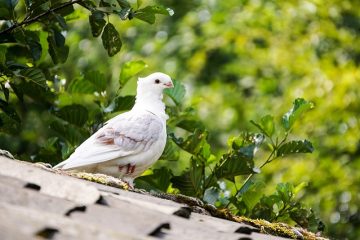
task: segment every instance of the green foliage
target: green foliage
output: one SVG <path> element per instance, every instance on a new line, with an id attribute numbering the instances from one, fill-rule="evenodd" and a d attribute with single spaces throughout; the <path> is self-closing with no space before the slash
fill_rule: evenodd
<path id="1" fill-rule="evenodd" d="M 175 79 L 173 80 L 174 88 L 167 89 L 166 88 L 164 92 L 178 105 L 180 105 L 184 98 L 185 94 L 185 87 L 180 82 Z"/>
<path id="2" fill-rule="evenodd" d="M 288 154 L 297 153 L 312 153 L 314 149 L 313 148 L 312 143 L 307 140 L 301 140 L 299 141 L 291 141 L 284 144 L 280 147 L 278 148 L 277 153 L 278 156 L 283 156 Z"/>
<path id="3" fill-rule="evenodd" d="M 153 24 L 155 23 L 155 15 L 158 14 L 168 15 L 170 16 L 172 15 L 172 11 L 171 9 L 167 9 L 161 6 L 147 6 L 147 7 L 140 9 L 136 10 L 134 13 L 134 17 L 146 22 Z"/>
<path id="4" fill-rule="evenodd" d="M 146 63 L 144 61 L 138 60 L 140 61 L 133 61 L 127 62 L 122 66 L 120 75 L 119 79 L 120 85 L 121 86 L 125 85 L 132 77 L 139 73 L 147 67 Z"/>
<path id="5" fill-rule="evenodd" d="M 94 37 L 98 37 L 101 34 L 106 23 L 106 22 L 104 19 L 105 15 L 103 12 L 99 11 L 94 11 L 89 17 L 89 21 L 91 28 L 92 34 Z"/>
<path id="6" fill-rule="evenodd" d="M 107 50 L 108 54 L 110 57 L 113 56 L 120 51 L 122 44 L 119 34 L 112 23 L 107 23 L 104 29 L 102 36 L 102 40 L 104 48 Z"/>
<path id="7" fill-rule="evenodd" d="M 152 174 L 148 175 L 142 176 L 136 179 L 136 184 L 141 188 L 149 191 L 152 190 L 156 190 L 162 192 L 166 192 L 170 185 L 170 180 L 172 176 L 171 170 L 168 168 L 163 167 L 158 169 L 154 169 Z"/>
<path id="8" fill-rule="evenodd" d="M 282 118 L 282 126 L 288 131 L 289 131 L 295 122 L 301 115 L 303 113 L 308 110 L 313 108 L 313 103 L 300 98 L 300 99 L 295 99 L 293 108 L 288 111 Z"/>
<path id="9" fill-rule="evenodd" d="M 262 196 L 255 205 L 251 208 L 251 212 L 250 216 L 254 218 L 263 218 L 269 221 L 278 221 L 284 219 L 290 219 L 300 226 L 310 229 L 313 231 L 323 231 L 324 227 L 323 223 L 316 217 L 311 209 L 309 210 L 304 207 L 296 198 L 296 188 L 292 184 L 286 183 L 281 183 L 276 186 L 276 192 L 268 196 Z M 243 202 L 244 200 L 246 206 L 249 207 L 249 200 L 243 197 Z"/>
<path id="10" fill-rule="evenodd" d="M 57 113 L 57 116 L 70 123 L 76 125 L 80 127 L 84 125 L 87 122 L 88 118 L 88 112 L 86 108 L 81 105 L 77 104 L 72 104 L 74 105 L 69 105 L 61 108 Z"/>
<path id="11" fill-rule="evenodd" d="M 49 53 L 54 63 L 54 64 L 63 63 L 67 60 L 68 55 L 69 51 L 69 47 L 65 45 L 65 38 L 61 33 L 56 30 L 52 30 L 49 34 L 47 39 L 49 48 Z M 33 57 L 35 61 L 36 59 L 37 61 L 37 57 Z"/>
<path id="12" fill-rule="evenodd" d="M 40 69 L 34 68 L 28 68 L 21 70 L 19 76 L 24 78 L 26 82 L 31 82 L 44 88 L 47 88 L 45 75 L 43 73 Z"/>
<path id="13" fill-rule="evenodd" d="M 274 121 L 273 117 L 271 115 L 267 115 L 263 117 L 262 117 L 260 121 L 260 124 L 253 122 L 255 121 L 249 121 L 258 128 L 262 133 L 268 137 L 271 137 L 273 134 L 275 130 Z"/>

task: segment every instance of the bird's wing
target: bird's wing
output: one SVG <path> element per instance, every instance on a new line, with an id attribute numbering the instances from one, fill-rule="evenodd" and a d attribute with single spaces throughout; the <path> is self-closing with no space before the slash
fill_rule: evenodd
<path id="1" fill-rule="evenodd" d="M 69 159 L 56 166 L 57 167 L 65 169 L 70 169 L 121 158 L 127 156 L 136 154 L 147 151 L 159 138 L 164 126 L 163 125 L 161 119 L 155 115 L 150 113 L 144 113 L 140 114 L 122 114 L 111 120 L 102 128 L 77 148 L 75 152 L 71 155 Z"/>

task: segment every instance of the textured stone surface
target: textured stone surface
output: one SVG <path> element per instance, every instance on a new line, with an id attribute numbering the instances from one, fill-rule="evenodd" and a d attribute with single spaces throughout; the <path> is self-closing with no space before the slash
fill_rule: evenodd
<path id="1" fill-rule="evenodd" d="M 144 194 L 126 191 L 120 189 L 78 179 L 48 171 L 27 163 L 0 157 L 0 240 L 35 239 L 117 239 L 161 239 L 208 240 L 212 239 L 219 240 L 279 240 L 283 238 L 258 233 L 259 229 L 243 224 L 220 219 L 192 212 L 188 205 Z"/>
<path id="2" fill-rule="evenodd" d="M 52 173 L 37 167 L 35 167 L 27 163 L 13 160 L 0 156 L 0 161 L 1 165 L 0 170 L 0 175 L 16 178 L 26 182 L 39 185 L 41 187 L 40 192 L 51 196 L 67 199 L 75 202 L 81 204 L 90 204 L 96 202 L 100 196 L 99 191 L 95 187 L 90 185 L 83 181 L 66 176 L 55 174 Z"/>

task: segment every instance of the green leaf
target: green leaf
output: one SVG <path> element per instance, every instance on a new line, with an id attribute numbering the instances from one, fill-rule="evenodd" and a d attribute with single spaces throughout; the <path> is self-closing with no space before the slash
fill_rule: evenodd
<path id="1" fill-rule="evenodd" d="M 238 191 L 236 196 L 238 197 L 239 195 L 240 197 L 244 194 L 255 184 L 254 175 L 250 176 L 249 180 L 244 183 Z"/>
<path id="2" fill-rule="evenodd" d="M 42 47 L 39 41 L 29 40 L 28 43 L 33 60 L 35 61 L 39 60 L 42 54 Z"/>
<path id="3" fill-rule="evenodd" d="M 6 19 L 7 20 L 13 20 L 13 16 L 14 17 L 12 13 L 14 9 L 18 2 L 18 0 L 1 0 L 0 3 L 0 19 L 2 20 Z"/>
<path id="4" fill-rule="evenodd" d="M 274 117 L 270 115 L 265 115 L 267 116 L 262 117 L 260 121 L 261 121 L 261 125 L 264 129 L 266 134 L 271 137 L 274 133 L 275 129 L 274 121 Z"/>
<path id="5" fill-rule="evenodd" d="M 11 15 L 10 12 L 7 8 L 3 7 L 2 6 L 0 3 L 0 19 L 6 19 L 10 20 L 11 19 Z"/>
<path id="6" fill-rule="evenodd" d="M 101 92 L 106 90 L 107 86 L 107 81 L 104 74 L 100 72 L 95 70 L 96 71 L 92 71 L 86 72 L 83 78 L 79 78 L 74 80 L 69 84 L 68 88 L 68 92 L 73 93 L 92 94 L 96 92 L 100 93 Z"/>
<path id="7" fill-rule="evenodd" d="M 179 150 L 177 146 L 175 144 L 171 139 L 168 139 L 166 143 L 165 149 L 164 150 L 160 158 L 168 161 L 175 161 L 179 159 Z"/>
<path id="8" fill-rule="evenodd" d="M 20 86 L 15 84 L 15 83 L 10 82 L 10 85 L 14 93 L 22 104 L 24 102 L 23 95 L 24 95 L 23 91 Z"/>
<path id="9" fill-rule="evenodd" d="M 100 36 L 101 33 L 106 23 L 106 22 L 104 19 L 105 14 L 99 11 L 93 11 L 91 15 L 89 17 L 89 21 L 92 33 L 93 36 L 96 37 Z"/>
<path id="10" fill-rule="evenodd" d="M 118 3 L 121 8 L 130 8 L 131 7 L 130 3 L 126 0 L 117 0 Z"/>
<path id="11" fill-rule="evenodd" d="M 172 138 L 172 139 L 179 147 L 188 152 L 194 155 L 200 156 L 204 159 L 208 159 L 211 155 L 210 146 L 207 141 L 208 132 L 204 131 L 199 130 L 201 129 L 196 129 L 194 133 L 194 134 L 189 135 L 184 141 L 182 138 L 176 138 L 173 133 L 168 135 Z"/>
<path id="12" fill-rule="evenodd" d="M 265 115 L 267 116 L 262 117 L 259 124 L 251 120 L 250 122 L 254 125 L 265 135 L 269 137 L 271 137 L 273 134 L 275 130 L 274 120 L 273 116 L 269 115 Z"/>
<path id="13" fill-rule="evenodd" d="M 205 130 L 205 126 L 204 125 L 201 121 L 193 119 L 185 119 L 183 120 L 182 120 L 175 125 L 180 128 L 181 128 L 190 132 L 194 132 L 197 129 L 199 129 L 203 131 Z"/>
<path id="14" fill-rule="evenodd" d="M 62 15 L 53 13 L 52 15 L 59 25 L 62 29 L 67 30 L 68 28 L 66 21 Z"/>
<path id="15" fill-rule="evenodd" d="M 16 135 L 21 131 L 21 123 L 10 116 L 7 113 L 0 111 L 0 132 Z M 0 108 L 3 110 L 1 107 L 0 105 Z"/>
<path id="16" fill-rule="evenodd" d="M 85 72 L 84 81 L 88 81 L 93 85 L 97 92 L 101 92 L 106 90 L 107 85 L 107 81 L 104 74 L 96 70 L 94 71 Z"/>
<path id="17" fill-rule="evenodd" d="M 289 154 L 306 153 L 312 153 L 314 149 L 311 142 L 307 140 L 300 140 L 296 141 L 291 141 L 284 144 L 277 150 L 277 156 L 284 156 Z"/>
<path id="18" fill-rule="evenodd" d="M 286 131 L 289 131 L 297 119 L 305 112 L 313 108 L 314 106 L 313 102 L 307 101 L 301 98 L 296 98 L 293 104 L 292 110 L 291 108 L 287 113 L 283 115 L 282 120 L 282 125 Z"/>
<path id="19" fill-rule="evenodd" d="M 255 181 L 246 191 L 242 193 L 241 197 L 248 209 L 253 209 L 254 207 L 259 201 L 263 195 L 264 189 L 266 185 L 262 182 L 258 181 Z"/>
<path id="20" fill-rule="evenodd" d="M 148 190 L 148 191 L 153 190 L 158 190 L 164 192 L 166 192 L 170 184 L 170 180 L 172 176 L 172 173 L 170 169 L 165 167 L 161 167 L 163 168 L 153 170 L 153 174 L 149 175 L 142 176 L 136 179 L 135 182 L 137 188 Z"/>
<path id="21" fill-rule="evenodd" d="M 278 196 L 280 196 L 280 197 L 284 203 L 290 203 L 290 202 L 294 196 L 294 192 L 293 194 L 294 189 L 293 185 L 289 183 L 279 183 L 276 188 Z"/>
<path id="22" fill-rule="evenodd" d="M 129 110 L 134 106 L 135 102 L 135 96 L 119 96 L 114 99 L 114 103 L 115 105 L 113 110 L 112 110 L 113 112 L 118 111 L 124 111 Z"/>
<path id="23" fill-rule="evenodd" d="M 167 95 L 177 104 L 175 105 L 181 105 L 183 99 L 185 95 L 185 91 L 186 93 L 185 87 L 181 82 L 174 79 L 173 81 L 174 87 L 172 88 L 165 89 L 164 92 Z"/>
<path id="24" fill-rule="evenodd" d="M 24 94 L 30 97 L 34 100 L 36 100 L 37 104 L 43 105 L 47 107 L 54 103 L 53 102 L 55 98 L 55 94 L 47 87 L 42 86 L 37 83 L 33 81 L 24 81 L 22 82 L 16 86 L 18 91 L 17 97 L 18 95 L 18 97 Z"/>
<path id="25" fill-rule="evenodd" d="M 74 7 L 73 5 L 69 5 L 67 6 L 62 8 L 57 11 L 61 16 L 61 18 L 63 18 L 63 20 L 57 19 L 58 20 L 62 21 L 62 23 L 60 23 L 62 26 L 63 27 L 65 22 L 65 26 L 66 24 L 65 19 L 63 17 L 67 17 L 65 16 L 69 15 L 75 11 Z M 54 5 L 52 5 L 52 7 L 57 6 L 63 5 L 61 4 L 63 3 L 59 2 Z M 64 29 L 66 29 L 65 27 Z"/>
<path id="26" fill-rule="evenodd" d="M 32 11 L 38 8 L 43 4 L 48 2 L 48 0 L 26 0 L 25 2 L 27 7 Z"/>
<path id="27" fill-rule="evenodd" d="M 27 49 L 23 52 L 19 53 L 20 54 L 27 54 L 24 56 L 28 57 L 28 52 L 32 57 L 34 61 L 36 61 L 40 59 L 42 52 L 42 47 L 40 43 L 40 39 L 39 37 L 41 33 L 42 32 L 36 31 L 34 31 L 24 30 L 20 32 L 16 32 L 12 35 L 16 38 L 16 42 L 20 45 L 26 46 Z"/>
<path id="28" fill-rule="evenodd" d="M 130 19 L 131 18 L 130 16 L 132 13 L 132 8 L 123 8 L 118 14 L 122 20 Z"/>
<path id="29" fill-rule="evenodd" d="M 107 23 L 102 34 L 102 42 L 104 47 L 107 51 L 109 56 L 113 56 L 121 50 L 122 44 L 119 34 L 115 28 L 111 23 Z"/>
<path id="30" fill-rule="evenodd" d="M 21 120 L 14 107 L 14 106 L 6 102 L 1 99 L 0 100 L 0 109 L 10 118 L 15 121 L 19 123 L 21 123 Z"/>
<path id="31" fill-rule="evenodd" d="M 171 9 L 162 7 L 163 6 L 147 6 L 147 7 L 140 9 L 136 10 L 134 13 L 134 17 L 151 24 L 155 23 L 155 14 L 159 14 L 171 16 L 173 12 Z"/>
<path id="32" fill-rule="evenodd" d="M 92 0 L 84 0 L 78 3 L 78 4 L 86 8 L 91 9 L 96 8 L 96 5 L 94 1 Z"/>
<path id="33" fill-rule="evenodd" d="M 59 120 L 55 121 L 53 121 L 50 125 L 50 129 L 54 131 L 58 136 L 62 138 L 73 146 L 77 146 L 86 139 L 90 135 L 82 128 L 76 127 L 75 125 L 67 124 L 65 124 Z"/>
<path id="34" fill-rule="evenodd" d="M 176 176 L 171 179 L 172 184 L 173 182 L 173 187 L 178 188 L 181 192 L 183 194 L 190 196 L 202 197 L 203 193 L 203 189 L 202 189 L 204 178 L 204 165 L 199 161 L 192 157 L 191 159 L 191 163 L 190 170 L 186 171 L 180 176 Z"/>
<path id="35" fill-rule="evenodd" d="M 88 94 L 92 94 L 97 91 L 96 87 L 89 81 L 84 80 L 86 79 L 81 78 L 73 80 L 69 85 L 67 89 L 69 93 L 77 93 Z"/>
<path id="36" fill-rule="evenodd" d="M 1 65 L 5 64 L 6 58 L 7 47 L 2 45 L 0 45 L 0 65 Z"/>
<path id="37" fill-rule="evenodd" d="M 0 5 L 1 6 L 3 6 L 11 10 L 15 8 L 18 2 L 18 0 L 3 0 L 3 1 Z"/>
<path id="38" fill-rule="evenodd" d="M 62 108 L 57 112 L 56 113 L 57 116 L 70 123 L 78 126 L 81 127 L 87 122 L 88 118 L 88 113 L 87 109 L 83 106 L 78 104 L 72 104 L 74 105 L 69 105 Z"/>
<path id="39" fill-rule="evenodd" d="M 306 182 L 302 182 L 296 186 L 293 191 L 295 195 L 298 193 L 303 189 L 308 186 L 308 183 Z"/>
<path id="40" fill-rule="evenodd" d="M 40 69 L 36 68 L 28 68 L 23 70 L 19 73 L 25 78 L 26 81 L 30 81 L 44 88 L 47 88 L 45 75 L 44 74 Z"/>
<path id="41" fill-rule="evenodd" d="M 4 83 L 0 83 L 1 88 L 5 98 L 6 102 L 10 101 L 9 100 L 9 93 L 10 93 L 8 88 L 6 87 L 5 86 L 6 82 L 4 85 Z"/>
<path id="42" fill-rule="evenodd" d="M 146 63 L 143 61 L 139 60 L 137 61 L 130 61 L 123 64 L 121 68 L 121 72 L 119 78 L 119 82 L 121 87 L 125 85 L 131 78 L 132 77 L 139 73 L 147 67 Z"/>
<path id="43" fill-rule="evenodd" d="M 66 61 L 69 53 L 69 47 L 65 45 L 65 39 L 63 35 L 59 32 L 55 30 L 53 30 L 53 31 L 49 33 L 49 35 L 47 39 L 49 46 L 49 53 L 54 63 L 54 64 L 63 63 Z"/>
<path id="44" fill-rule="evenodd" d="M 232 148 L 230 152 L 225 154 L 221 157 L 220 162 L 216 165 L 214 169 L 214 173 L 217 178 L 224 178 L 229 179 L 231 182 L 235 176 L 242 175 L 247 175 L 253 173 L 258 173 L 259 170 L 254 168 L 254 163 L 253 159 L 254 155 L 254 151 L 256 144 L 252 142 L 252 136 L 254 135 L 249 134 L 245 134 L 240 137 L 233 139 L 231 144 Z"/>
<path id="45" fill-rule="evenodd" d="M 261 201 L 257 203 L 252 210 L 250 217 L 255 218 L 259 218 L 264 219 L 269 221 L 273 221 L 277 217 L 278 213 L 274 212 L 274 207 L 277 206 L 277 208 L 283 206 L 283 203 L 278 195 L 271 195 L 269 196 L 264 196 L 259 200 Z"/>
<path id="46" fill-rule="evenodd" d="M 255 173 L 254 166 L 254 162 L 252 158 L 250 158 L 243 154 L 239 151 L 232 151 L 231 153 L 223 155 L 221 160 L 222 164 L 218 166 L 214 169 L 214 172 L 217 178 L 226 178 L 230 180 L 231 180 L 236 176 L 243 175 L 247 175 L 253 173 Z"/>
<path id="47" fill-rule="evenodd" d="M 143 0 L 137 0 L 137 8 L 139 9 L 141 6 L 143 2 Z"/>

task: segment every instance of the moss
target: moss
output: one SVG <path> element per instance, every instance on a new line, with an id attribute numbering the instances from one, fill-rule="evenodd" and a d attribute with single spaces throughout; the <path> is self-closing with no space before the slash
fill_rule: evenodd
<path id="1" fill-rule="evenodd" d="M 107 175 L 101 174 L 95 174 L 83 172 L 67 172 L 68 175 L 78 178 L 97 183 L 122 189 L 127 190 L 129 190 L 129 184 L 121 180 L 122 179 L 112 177 Z"/>
<path id="2" fill-rule="evenodd" d="M 261 233 L 269 234 L 278 236 L 292 238 L 292 239 L 296 239 L 301 236 L 299 236 L 293 231 L 292 227 L 282 223 L 271 223 L 265 220 L 259 219 L 252 219 L 244 217 L 234 216 L 235 221 L 245 223 L 247 223 L 255 227 L 259 228 Z"/>

